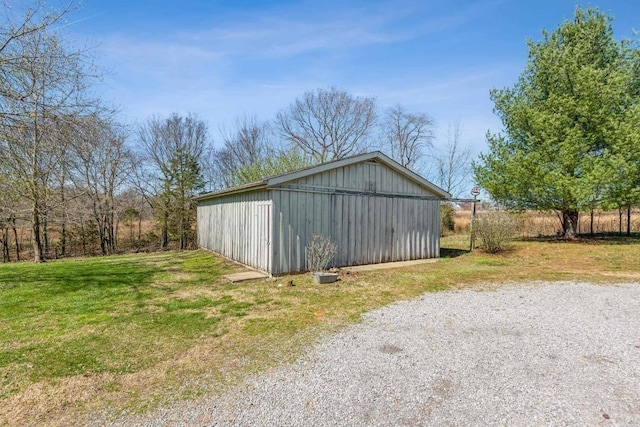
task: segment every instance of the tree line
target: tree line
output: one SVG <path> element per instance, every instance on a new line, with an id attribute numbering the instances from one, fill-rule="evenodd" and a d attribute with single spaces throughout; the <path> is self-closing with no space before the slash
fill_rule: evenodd
<path id="1" fill-rule="evenodd" d="M 6 4 L 0 25 L 0 245 L 3 261 L 26 258 L 25 252 L 37 263 L 48 258 L 78 254 L 113 254 L 124 248 L 140 250 L 151 246 L 164 249 L 172 246 L 183 249 L 195 246 L 195 206 L 192 198 L 199 193 L 241 184 L 318 163 L 336 160 L 376 149 L 384 151 L 401 164 L 428 175 L 446 190 L 454 194 L 465 186 L 470 176 L 471 150 L 461 143 L 459 123 L 452 125 L 448 142 L 439 149 L 434 146 L 434 122 L 427 114 L 409 112 L 400 105 L 381 111 L 373 97 L 356 96 L 333 87 L 307 91 L 282 110 L 271 120 L 262 122 L 252 116 L 240 116 L 230 127 L 220 129 L 219 143 L 215 145 L 207 122 L 192 114 L 172 114 L 167 117 L 154 116 L 141 123 L 129 124 L 122 121 L 117 109 L 94 95 L 102 71 L 92 62 L 91 49 L 75 47 L 65 36 L 62 23 L 76 10 L 73 4 L 61 9 L 49 9 L 45 1 L 37 0 L 20 15 Z"/>
<path id="2" fill-rule="evenodd" d="M 239 185 L 307 166 L 341 159 L 373 150 L 380 150 L 403 166 L 422 174 L 453 195 L 458 195 L 470 184 L 472 151 L 470 147 L 462 142 L 462 127 L 459 122 L 450 124 L 446 142 L 437 145 L 434 137 L 435 121 L 425 113 L 408 112 L 401 104 L 381 110 L 373 97 L 356 96 L 334 87 L 306 91 L 288 106 L 277 113 L 273 120 L 261 122 L 254 116 L 243 116 L 236 119 L 232 127 L 221 129 L 221 145 L 209 151 L 208 168 L 210 175 L 208 181 L 216 189 Z"/>

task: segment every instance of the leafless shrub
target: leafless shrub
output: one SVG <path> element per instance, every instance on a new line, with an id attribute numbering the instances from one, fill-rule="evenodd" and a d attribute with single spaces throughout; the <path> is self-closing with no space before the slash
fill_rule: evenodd
<path id="1" fill-rule="evenodd" d="M 516 235 L 518 231 L 518 224 L 516 219 L 512 214 L 502 211 L 488 211 L 480 214 L 473 222 L 473 233 L 480 241 L 484 250 L 489 253 L 496 253 L 508 249 L 509 244 Z"/>
<path id="2" fill-rule="evenodd" d="M 312 272 L 324 271 L 337 253 L 337 245 L 328 237 L 316 234 L 312 236 L 311 240 L 306 247 L 305 252 L 306 252 L 307 268 Z"/>

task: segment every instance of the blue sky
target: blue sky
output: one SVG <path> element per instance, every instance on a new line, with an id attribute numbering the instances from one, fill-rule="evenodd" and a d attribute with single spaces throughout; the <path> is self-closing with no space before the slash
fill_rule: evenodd
<path id="1" fill-rule="evenodd" d="M 540 40 L 542 28 L 552 30 L 572 16 L 577 4 L 596 6 L 615 17 L 614 26 L 617 37 L 633 37 L 633 28 L 640 29 L 640 2 L 625 0 L 584 3 L 561 0 L 525 1 L 521 0 L 441 1 L 395 0 L 344 1 L 152 0 L 84 0 L 81 9 L 70 16 L 70 33 L 77 42 L 96 46 L 95 55 L 100 66 L 110 72 L 104 77 L 103 97 L 120 106 L 127 122 L 143 121 L 153 114 L 194 113 L 209 123 L 215 141 L 220 126 L 230 125 L 236 116 L 247 114 L 268 120 L 307 90 L 335 86 L 356 95 L 375 97 L 381 109 L 400 103 L 410 111 L 427 113 L 436 120 L 436 145 L 445 141 L 447 125 L 458 119 L 463 129 L 462 139 L 478 152 L 486 148 L 485 132 L 501 130 L 500 121 L 493 115 L 489 89 L 513 85 L 526 64 L 526 39 Z"/>

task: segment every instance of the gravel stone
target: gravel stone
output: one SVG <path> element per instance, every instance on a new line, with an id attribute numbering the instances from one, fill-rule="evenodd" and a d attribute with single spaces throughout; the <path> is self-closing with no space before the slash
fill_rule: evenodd
<path id="1" fill-rule="evenodd" d="M 480 291 L 470 290 L 429 293 L 415 300 L 397 303 L 366 314 L 363 321 L 323 340 L 294 363 L 251 378 L 223 394 L 177 404 L 140 418 L 125 418 L 112 422 L 112 426 L 391 426 L 640 426 L 640 284 L 597 285 L 585 283 L 563 282 L 521 284 Z"/>

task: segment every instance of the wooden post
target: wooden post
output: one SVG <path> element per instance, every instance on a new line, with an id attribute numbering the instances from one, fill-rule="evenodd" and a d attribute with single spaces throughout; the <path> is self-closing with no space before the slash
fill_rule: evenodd
<path id="1" fill-rule="evenodd" d="M 473 227 L 476 214 L 476 208 L 477 196 L 480 194 L 478 186 L 474 186 L 471 191 L 471 193 L 473 196 L 473 202 L 471 219 L 470 228 L 470 252 L 474 251 L 475 243 L 475 235 Z"/>

